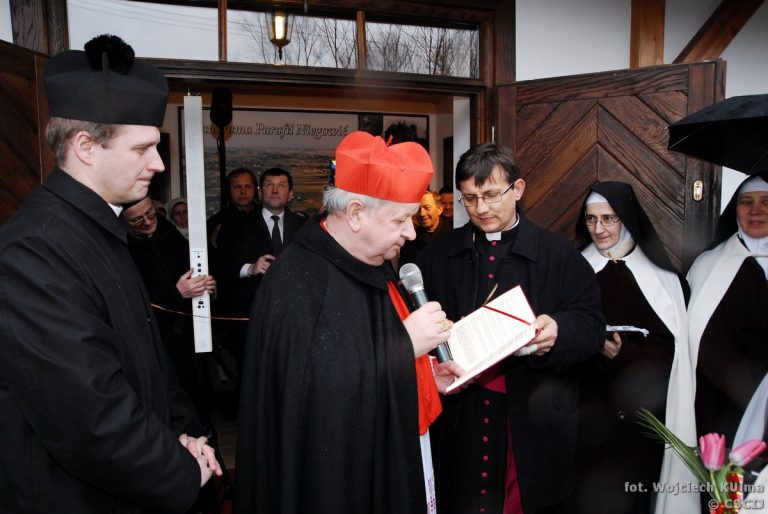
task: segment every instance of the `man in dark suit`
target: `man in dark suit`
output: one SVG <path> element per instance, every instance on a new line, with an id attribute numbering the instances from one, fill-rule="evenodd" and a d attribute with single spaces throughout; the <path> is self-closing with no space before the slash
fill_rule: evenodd
<path id="1" fill-rule="evenodd" d="M 263 277 L 282 250 L 289 244 L 306 218 L 289 210 L 286 206 L 292 196 L 293 180 L 290 172 L 281 168 L 271 168 L 261 174 L 259 186 L 262 203 L 253 205 L 252 209 L 239 209 L 237 213 L 230 211 L 238 206 L 230 207 L 229 215 L 223 216 L 217 239 L 216 265 L 218 284 L 218 314 L 226 318 L 248 318 L 252 301 Z M 223 321 L 222 343 L 237 363 L 239 377 L 242 365 L 247 324 L 241 320 Z M 237 413 L 237 403 L 239 396 L 239 386 L 230 397 L 222 399 L 225 417 Z"/>
<path id="2" fill-rule="evenodd" d="M 291 242 L 294 235 L 306 219 L 289 210 L 286 206 L 292 194 L 293 186 L 292 176 L 287 170 L 280 168 L 271 168 L 261 174 L 259 185 L 262 204 L 257 204 L 247 215 L 229 217 L 223 220 L 217 239 L 218 253 L 218 276 L 220 280 L 222 300 L 226 303 L 230 314 L 246 318 L 250 310 L 250 303 L 262 278 L 283 248 Z"/>

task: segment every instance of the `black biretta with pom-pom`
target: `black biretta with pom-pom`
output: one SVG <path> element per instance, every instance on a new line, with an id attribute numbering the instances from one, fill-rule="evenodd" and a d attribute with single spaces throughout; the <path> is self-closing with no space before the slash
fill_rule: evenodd
<path id="1" fill-rule="evenodd" d="M 168 93 L 167 80 L 156 67 L 146 62 L 136 61 L 133 49 L 119 37 L 110 35 L 101 35 L 85 43 L 85 51 L 66 50 L 56 55 L 46 64 L 44 75 L 45 89 L 51 115 L 64 118 L 114 124 L 161 126 L 165 115 Z"/>

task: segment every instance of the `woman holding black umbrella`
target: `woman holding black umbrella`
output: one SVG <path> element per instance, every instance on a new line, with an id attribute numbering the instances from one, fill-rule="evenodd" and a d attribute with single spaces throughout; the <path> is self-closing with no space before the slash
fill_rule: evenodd
<path id="1" fill-rule="evenodd" d="M 691 299 L 688 312 L 691 359 L 696 365 L 696 413 L 697 427 L 700 434 L 715 432 L 725 435 L 727 441 L 732 442 L 739 422 L 753 393 L 768 370 L 768 289 L 766 280 L 768 261 L 768 173 L 744 180 L 719 219 L 713 243 L 695 261 L 688 274 L 691 291 Z"/>
<path id="2" fill-rule="evenodd" d="M 694 480 L 670 450 L 665 458 L 664 447 L 646 436 L 636 421 L 635 414 L 639 408 L 646 408 L 662 420 L 688 444 L 695 444 L 696 432 L 693 422 L 693 374 L 687 352 L 687 328 L 684 291 L 687 287 L 674 268 L 655 230 L 630 185 L 622 182 L 604 182 L 593 185 L 582 209 L 583 217 L 577 226 L 577 233 L 584 248 L 582 252 L 595 271 L 601 291 L 606 321 L 611 325 L 626 325 L 648 330 L 645 335 L 635 332 L 619 333 L 611 330 L 607 332 L 602 354 L 581 365 L 577 463 L 580 478 L 573 507 L 577 512 L 587 512 L 593 509 L 615 513 L 635 514 L 651 512 L 653 483 L 680 483 Z M 664 495 L 656 500 L 657 512 L 693 512 L 698 506 L 698 498 Z M 627 491 L 627 484 L 641 484 L 646 486 Z"/>

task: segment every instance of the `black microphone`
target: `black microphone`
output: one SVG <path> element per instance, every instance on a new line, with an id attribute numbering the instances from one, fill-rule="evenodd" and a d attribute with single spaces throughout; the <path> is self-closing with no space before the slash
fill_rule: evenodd
<path id="1" fill-rule="evenodd" d="M 410 295 L 413 302 L 417 309 L 424 305 L 429 301 L 425 292 L 422 274 L 418 266 L 412 263 L 407 263 L 402 266 L 399 271 L 399 277 L 403 285 Z M 443 342 L 438 345 L 435 349 L 435 354 L 439 363 L 441 363 L 452 360 L 452 356 L 447 343 Z"/>

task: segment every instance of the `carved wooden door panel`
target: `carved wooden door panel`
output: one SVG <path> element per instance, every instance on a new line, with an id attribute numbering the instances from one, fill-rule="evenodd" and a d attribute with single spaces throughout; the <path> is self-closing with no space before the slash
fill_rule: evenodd
<path id="1" fill-rule="evenodd" d="M 619 180 L 631 183 L 640 201 L 657 229 L 676 266 L 685 271 L 708 242 L 719 210 L 720 167 L 667 150 L 668 124 L 723 98 L 724 62 L 715 61 L 688 65 L 673 65 L 522 82 L 499 88 L 499 142 L 515 148 L 522 174 L 527 184 L 521 207 L 535 223 L 573 238 L 580 207 L 591 184 L 597 181 Z M 702 180 L 704 195 L 699 201 L 692 193 L 696 180 Z"/>

